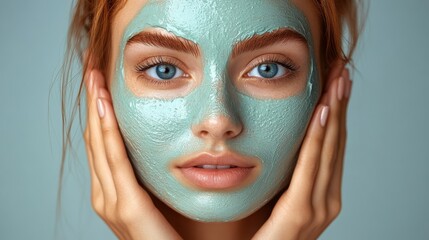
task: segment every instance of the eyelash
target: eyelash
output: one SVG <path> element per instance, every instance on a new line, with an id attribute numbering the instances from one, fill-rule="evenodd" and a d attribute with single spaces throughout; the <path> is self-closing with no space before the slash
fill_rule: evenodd
<path id="1" fill-rule="evenodd" d="M 282 58 L 278 56 L 265 56 L 262 58 L 258 59 L 256 63 L 252 65 L 252 67 L 246 72 L 246 76 L 254 68 L 262 64 L 273 63 L 279 64 L 291 72 L 286 75 L 286 76 L 278 78 L 273 79 L 269 79 L 259 78 L 258 81 L 262 81 L 265 84 L 277 84 L 284 80 L 285 77 L 291 78 L 298 72 L 299 68 L 292 60 L 286 57 Z M 168 58 L 161 56 L 156 56 L 135 66 L 135 70 L 137 73 L 144 74 L 145 71 L 157 65 L 162 64 L 169 64 L 173 65 L 178 68 L 181 64 L 176 60 Z M 163 81 L 155 80 L 147 76 L 147 80 L 151 83 L 157 85 L 166 85 L 171 84 L 171 81 Z"/>
<path id="2" fill-rule="evenodd" d="M 256 67 L 262 64 L 273 63 L 279 64 L 280 65 L 284 67 L 291 72 L 286 75 L 286 76 L 278 78 L 273 79 L 269 79 L 259 78 L 258 81 L 262 81 L 263 83 L 270 84 L 274 84 L 279 83 L 285 79 L 286 77 L 288 78 L 292 78 L 299 70 L 299 66 L 295 64 L 292 60 L 286 57 L 272 56 L 264 56 L 264 57 L 257 60 L 258 61 L 249 68 L 251 69 L 247 71 L 245 75 L 248 75 L 251 70 Z M 250 78 L 249 76 L 246 77 Z"/>
<path id="3" fill-rule="evenodd" d="M 135 66 L 135 70 L 137 73 L 144 74 L 145 71 L 157 65 L 164 64 L 169 64 L 181 69 L 183 68 L 179 67 L 182 64 L 176 60 L 168 58 L 166 58 L 162 56 L 156 56 L 148 60 L 138 64 Z M 171 81 L 163 81 L 155 80 L 148 76 L 147 75 L 147 80 L 151 83 L 157 85 L 166 85 L 171 84 Z M 186 72 L 185 75 L 187 75 Z"/>

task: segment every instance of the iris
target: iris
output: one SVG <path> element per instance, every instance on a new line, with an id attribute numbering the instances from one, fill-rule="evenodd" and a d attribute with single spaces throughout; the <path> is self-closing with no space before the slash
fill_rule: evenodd
<path id="1" fill-rule="evenodd" d="M 156 67 L 156 73 L 159 78 L 164 80 L 168 80 L 173 78 L 175 76 L 176 72 L 176 68 L 174 65 L 168 64 L 161 64 L 157 66 Z"/>
<path id="2" fill-rule="evenodd" d="M 272 78 L 276 76 L 278 72 L 278 67 L 276 63 L 266 63 L 258 66 L 258 72 L 262 77 L 267 78 Z"/>

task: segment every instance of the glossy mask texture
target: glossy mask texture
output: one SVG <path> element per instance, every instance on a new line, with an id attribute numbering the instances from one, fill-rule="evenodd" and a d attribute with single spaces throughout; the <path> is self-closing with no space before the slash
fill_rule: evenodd
<path id="1" fill-rule="evenodd" d="M 116 75 L 111 88 L 115 111 L 131 159 L 136 169 L 137 177 L 162 201 L 177 211 L 195 220 L 216 222 L 238 220 L 249 215 L 263 206 L 286 185 L 292 169 L 307 126 L 320 94 L 319 82 L 309 24 L 303 13 L 288 1 L 282 0 L 263 1 L 255 0 L 207 0 L 203 1 L 183 0 L 165 0 L 163 1 L 149 1 L 127 27 L 122 40 L 119 57 L 116 64 Z M 307 84 L 304 90 L 297 95 L 283 99 L 257 99 L 240 92 L 234 87 L 227 75 L 227 62 L 234 44 L 256 34 L 261 34 L 286 27 L 290 28 L 304 36 L 309 43 L 310 63 Z M 155 27 L 162 28 L 176 35 L 190 40 L 198 44 L 202 51 L 204 71 L 202 83 L 186 96 L 167 100 L 154 98 L 137 97 L 126 87 L 123 63 L 125 45 L 129 39 L 145 29 Z M 207 143 L 192 133 L 192 127 L 207 118 L 217 114 L 221 114 L 241 123 L 244 131 L 237 137 L 227 141 L 227 147 L 241 154 L 259 158 L 262 163 L 261 173 L 255 181 L 243 188 L 232 191 L 204 191 L 191 188 L 180 183 L 170 172 L 169 165 L 173 159 L 207 150 Z"/>

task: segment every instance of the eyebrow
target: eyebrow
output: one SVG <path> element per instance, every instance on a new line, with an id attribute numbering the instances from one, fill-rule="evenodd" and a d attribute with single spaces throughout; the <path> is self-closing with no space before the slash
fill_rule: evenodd
<path id="1" fill-rule="evenodd" d="M 246 52 L 252 51 L 273 45 L 279 43 L 284 43 L 291 40 L 294 40 L 307 45 L 307 40 L 300 34 L 290 29 L 283 28 L 275 31 L 266 33 L 259 35 L 255 35 L 247 39 L 241 41 L 236 44 L 235 45 L 232 52 L 231 58 L 235 57 Z"/>
<path id="2" fill-rule="evenodd" d="M 150 46 L 166 48 L 182 52 L 191 54 L 197 57 L 200 55 L 198 45 L 191 41 L 180 37 L 176 36 L 167 35 L 153 32 L 145 32 L 143 31 L 134 36 L 127 41 L 127 45 L 138 43 L 144 44 Z"/>
<path id="3" fill-rule="evenodd" d="M 231 56 L 233 58 L 246 52 L 252 51 L 279 43 L 283 43 L 292 40 L 307 44 L 306 39 L 301 34 L 289 29 L 280 29 L 275 31 L 253 36 L 239 42 L 234 47 Z M 191 41 L 174 35 L 166 35 L 154 32 L 145 32 L 143 31 L 134 36 L 127 41 L 127 45 L 138 43 L 144 44 L 150 46 L 167 48 L 169 49 L 191 54 L 197 57 L 201 56 L 198 45 Z"/>

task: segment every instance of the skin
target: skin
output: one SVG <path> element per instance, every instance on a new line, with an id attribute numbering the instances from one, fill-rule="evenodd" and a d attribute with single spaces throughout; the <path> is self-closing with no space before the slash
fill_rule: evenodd
<path id="1" fill-rule="evenodd" d="M 308 22 L 302 12 L 287 1 L 264 2 L 243 0 L 229 1 L 209 0 L 204 4 L 180 0 L 166 0 L 161 2 L 149 1 L 127 26 L 121 40 L 120 54 L 117 59 L 115 76 L 110 88 L 118 122 L 137 176 L 142 183 L 163 202 L 191 219 L 208 222 L 235 221 L 246 217 L 263 206 L 288 183 L 307 125 L 321 92 L 314 55 L 314 47 Z M 256 166 L 252 172 L 252 180 L 233 189 L 212 190 L 196 188 L 186 182 L 174 166 L 176 161 L 185 160 L 199 152 L 220 153 L 233 151 L 245 156 L 249 163 L 252 157 Z M 191 54 L 129 40 L 148 33 L 185 39 L 198 49 Z M 163 56 L 164 61 L 171 61 L 184 72 L 171 80 L 155 80 L 145 71 L 135 69 L 153 63 L 153 56 Z M 251 37 L 266 37 L 276 33 L 289 37 L 280 42 L 265 40 L 263 47 L 240 53 L 231 54 L 234 45 L 242 46 Z M 247 76 L 256 65 L 268 61 L 277 61 L 281 73 L 274 79 L 261 78 L 255 70 L 252 77 Z M 224 26 L 220 35 L 206 34 L 207 29 L 218 29 L 218 26 Z M 209 17 L 201 16 L 200 12 L 206 12 Z M 227 137 L 221 136 L 227 132 L 232 133 Z"/>
<path id="2" fill-rule="evenodd" d="M 226 239 L 247 239 L 253 237 L 257 239 L 316 239 L 339 213 L 341 206 L 341 180 L 346 134 L 346 111 L 351 85 L 347 71 L 343 71 L 343 65 L 340 60 L 331 71 L 322 97 L 309 125 L 288 190 L 253 214 L 239 221 L 228 223 L 201 223 L 186 218 L 175 212 L 144 190 L 139 184 L 134 174 L 124 146 L 113 109 L 109 89 L 110 78 L 105 79 L 97 69 L 90 69 L 85 76 L 85 83 L 87 88 L 88 112 L 88 122 L 85 135 L 89 164 L 91 172 L 92 200 L 93 208 L 115 233 L 121 239 L 178 239 L 182 237 L 186 239 L 208 239 L 212 237 Z M 144 1 L 128 1 L 113 22 L 113 56 L 117 57 L 120 35 L 131 18 L 128 16 L 144 4 Z M 313 17 L 311 1 L 299 1 L 308 3 L 297 4 L 309 19 L 317 55 L 320 42 L 318 21 Z M 330 109 L 325 123 L 327 109 Z"/>

